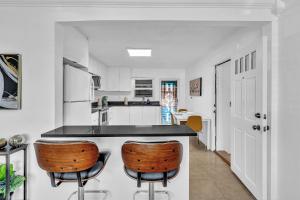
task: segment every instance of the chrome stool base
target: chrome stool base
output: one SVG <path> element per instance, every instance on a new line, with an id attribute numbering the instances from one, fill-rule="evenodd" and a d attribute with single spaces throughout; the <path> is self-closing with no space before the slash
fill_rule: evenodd
<path id="1" fill-rule="evenodd" d="M 104 194 L 104 196 L 103 200 L 106 200 L 108 197 L 110 193 L 108 190 L 86 190 L 85 192 L 83 188 L 78 188 L 78 191 L 75 191 L 72 193 L 71 194 L 68 198 L 68 200 L 72 200 L 71 199 L 74 195 L 78 194 L 78 200 L 84 200 L 84 194 L 92 193 L 95 194 Z"/>
<path id="2" fill-rule="evenodd" d="M 136 200 L 136 195 L 140 194 L 141 193 L 145 193 L 149 195 L 149 200 L 155 200 L 155 194 L 164 194 L 168 196 L 168 200 L 172 199 L 171 198 L 170 193 L 167 191 L 154 191 L 154 182 L 149 182 L 149 191 L 144 190 L 138 191 L 135 192 L 133 196 L 133 200 Z"/>

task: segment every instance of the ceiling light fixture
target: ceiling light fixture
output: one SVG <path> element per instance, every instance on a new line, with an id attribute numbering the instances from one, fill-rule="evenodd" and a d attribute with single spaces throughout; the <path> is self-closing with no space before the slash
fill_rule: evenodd
<path id="1" fill-rule="evenodd" d="M 130 57 L 151 57 L 152 55 L 152 49 L 127 49 L 128 53 Z"/>

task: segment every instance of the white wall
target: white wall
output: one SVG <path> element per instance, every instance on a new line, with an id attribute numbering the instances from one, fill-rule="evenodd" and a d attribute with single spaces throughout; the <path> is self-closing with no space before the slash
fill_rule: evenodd
<path id="1" fill-rule="evenodd" d="M 299 131 L 300 109 L 300 93 L 299 89 L 300 81 L 299 77 L 300 73 L 300 58 L 299 54 L 300 50 L 300 28 L 299 24 L 300 14 L 300 0 L 285 0 L 287 8 L 279 17 L 279 74 L 279 116 L 278 147 L 278 200 L 287 199 L 291 200 L 300 199 L 300 192 L 299 188 L 300 184 L 300 163 L 299 154 L 300 150 L 299 146 L 300 136 Z"/>
<path id="2" fill-rule="evenodd" d="M 206 59 L 202 59 L 194 65 L 188 68 L 186 74 L 186 103 L 188 110 L 201 114 L 205 118 L 213 120 L 211 125 L 213 135 L 215 131 L 215 116 L 213 112 L 214 111 L 215 95 L 215 65 L 232 58 L 235 54 L 237 48 L 241 48 L 245 45 L 251 44 L 252 42 L 256 42 L 261 35 L 261 30 L 258 28 L 244 28 L 235 33 L 231 38 L 227 38 L 225 42 L 221 44 L 216 50 L 210 53 L 206 57 Z M 189 93 L 189 81 L 200 77 L 202 77 L 202 96 L 198 97 L 191 97 Z M 213 150 L 214 148 L 215 141 L 213 136 L 211 140 L 211 146 Z M 205 138 L 203 138 L 203 142 L 206 142 Z"/>
<path id="3" fill-rule="evenodd" d="M 33 141 L 40 138 L 40 134 L 55 127 L 62 122 L 54 115 L 59 110 L 55 108 L 56 97 L 61 98 L 59 95 L 55 95 L 56 82 L 55 73 L 61 71 L 55 68 L 61 61 L 56 59 L 62 59 L 54 56 L 56 51 L 58 56 L 58 49 L 55 49 L 55 23 L 59 21 L 106 20 L 218 20 L 245 20 L 254 21 L 271 20 L 271 13 L 266 9 L 254 9 L 249 12 L 249 8 L 190 8 L 192 7 L 182 8 L 177 7 L 171 8 L 144 8 L 130 7 L 118 8 L 117 6 L 109 7 L 71 7 L 73 8 L 63 7 L 59 8 L 53 7 L 12 7 L 0 6 L 0 22 L 1 26 L 0 37 L 0 52 L 18 53 L 22 54 L 23 71 L 22 104 L 22 110 L 11 111 L 5 110 L 0 110 L 0 131 L 1 137 L 8 137 L 14 134 L 26 133 L 30 144 L 29 151 L 29 180 L 29 199 L 34 200 L 66 199 L 69 193 L 76 188 L 76 184 L 66 184 L 58 188 L 51 188 L 49 179 L 46 174 L 38 168 L 32 144 Z"/>
<path id="4" fill-rule="evenodd" d="M 160 81 L 163 80 L 178 80 L 178 94 L 179 102 L 178 100 L 179 107 L 185 107 L 185 68 L 180 69 L 178 68 L 154 68 L 150 69 L 146 68 L 132 68 L 131 70 L 132 82 L 132 88 L 131 92 L 101 92 L 97 94 L 102 95 L 107 95 L 111 101 L 123 101 L 125 96 L 127 97 L 129 101 L 139 101 L 143 99 L 141 98 L 135 98 L 134 95 L 134 78 L 149 78 L 153 79 L 153 97 L 149 99 L 152 101 L 160 101 Z"/>

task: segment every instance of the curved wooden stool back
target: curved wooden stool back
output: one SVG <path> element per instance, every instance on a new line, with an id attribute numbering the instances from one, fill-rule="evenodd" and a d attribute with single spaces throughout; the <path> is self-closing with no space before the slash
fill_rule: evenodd
<path id="1" fill-rule="evenodd" d="M 99 155 L 99 151 L 97 146 L 95 143 L 87 141 L 45 141 L 39 140 L 34 143 L 34 146 L 38 163 L 41 168 L 48 172 L 62 173 L 67 172 L 77 172 L 85 170 L 90 168 L 95 165 L 98 159 Z"/>
<path id="2" fill-rule="evenodd" d="M 122 157 L 125 167 L 129 169 L 137 172 L 152 173 L 160 173 L 167 172 L 172 170 L 179 169 L 182 158 L 182 144 L 177 141 L 171 141 L 167 142 L 155 142 L 151 143 L 135 142 L 126 142 L 122 147 Z"/>
<path id="3" fill-rule="evenodd" d="M 187 112 L 189 110 L 185 109 L 178 109 L 178 112 Z"/>
<path id="4" fill-rule="evenodd" d="M 202 117 L 200 116 L 192 116 L 188 117 L 188 119 L 186 125 L 192 129 L 193 131 L 198 132 L 202 131 Z"/>

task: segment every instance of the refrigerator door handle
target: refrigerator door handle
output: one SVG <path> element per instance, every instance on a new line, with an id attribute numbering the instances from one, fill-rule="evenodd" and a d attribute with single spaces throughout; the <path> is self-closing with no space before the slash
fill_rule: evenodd
<path id="1" fill-rule="evenodd" d="M 91 93 L 90 97 L 90 101 L 93 102 L 95 99 L 95 93 L 94 86 L 95 88 L 94 83 L 94 82 L 92 78 L 91 79 L 91 86 L 90 95 Z"/>

